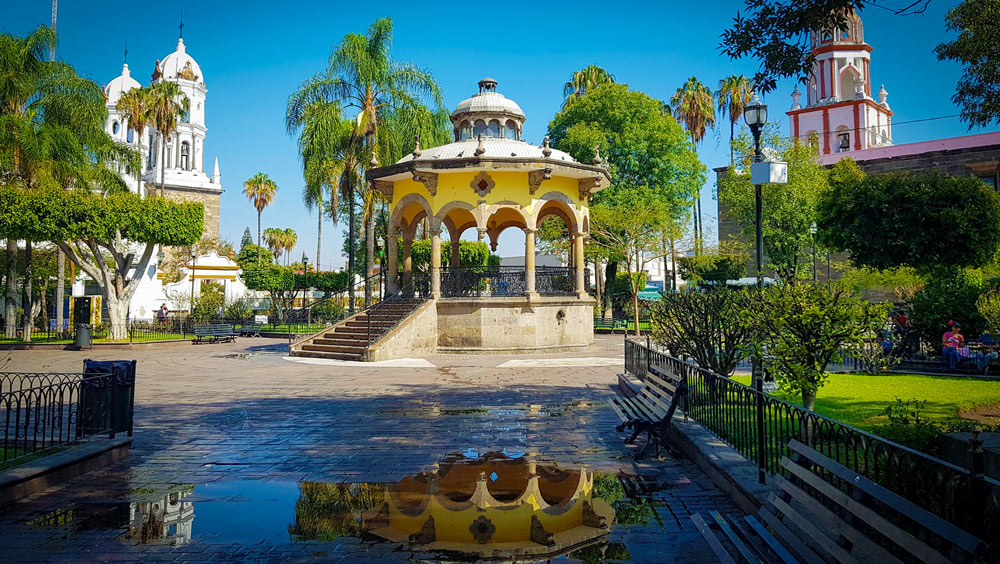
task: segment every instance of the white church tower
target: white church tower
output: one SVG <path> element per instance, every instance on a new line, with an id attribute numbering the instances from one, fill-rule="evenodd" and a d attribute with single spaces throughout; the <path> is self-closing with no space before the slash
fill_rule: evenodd
<path id="1" fill-rule="evenodd" d="M 821 154 L 855 151 L 892 144 L 891 118 L 893 114 L 886 101 L 888 94 L 883 87 L 876 93 L 877 99 L 873 98 L 870 66 L 872 47 L 865 43 L 863 25 L 859 16 L 852 11 L 847 17 L 847 29 L 811 32 L 811 54 L 817 59 L 807 83 L 806 104 L 802 105 L 802 95 L 797 86 L 792 94 L 793 103 L 789 114 L 791 135 L 804 143 L 817 143 Z"/>
<path id="2" fill-rule="evenodd" d="M 137 133 L 130 128 L 127 122 L 121 115 L 117 108 L 117 104 L 122 95 L 134 88 L 142 87 L 140 83 L 131 77 L 129 66 L 126 62 L 123 66 L 121 74 L 110 82 L 104 87 L 104 92 L 108 114 L 108 118 L 106 122 L 106 131 L 115 141 L 126 144 L 135 150 L 139 150 L 139 143 L 143 143 L 142 154 L 147 155 L 149 150 L 148 145 L 144 142 L 145 138 L 144 132 Z M 134 176 L 123 174 L 122 176 L 133 193 L 138 191 L 138 181 Z"/>

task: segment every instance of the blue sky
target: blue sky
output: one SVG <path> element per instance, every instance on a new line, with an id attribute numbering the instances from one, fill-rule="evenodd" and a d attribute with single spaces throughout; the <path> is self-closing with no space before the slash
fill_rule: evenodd
<path id="1" fill-rule="evenodd" d="M 374 19 L 391 15 L 395 28 L 394 56 L 430 70 L 441 83 L 449 109 L 476 91 L 476 82 L 485 75 L 498 79 L 500 92 L 517 101 L 526 112 L 525 139 L 538 143 L 562 101 L 562 85 L 573 71 L 592 63 L 603 66 L 629 86 L 666 101 L 691 74 L 714 88 L 721 77 L 735 73 L 753 74 L 755 61 L 731 61 L 718 52 L 719 35 L 743 4 L 739 2 L 658 3 L 602 2 L 405 2 L 395 3 L 209 1 L 145 2 L 63 0 L 60 4 L 58 57 L 74 65 L 80 73 L 103 85 L 120 73 L 125 40 L 132 76 L 147 84 L 155 62 L 175 49 L 180 8 L 184 11 L 184 37 L 188 52 L 200 63 L 208 89 L 206 169 L 217 154 L 226 191 L 222 198 L 222 237 L 238 243 L 245 226 L 255 230 L 256 212 L 242 196 L 242 181 L 261 169 L 277 181 L 280 190 L 275 204 L 263 213 L 263 226 L 293 227 L 299 234 L 298 258 L 303 250 L 315 261 L 316 218 L 301 206 L 302 180 L 294 142 L 284 131 L 283 116 L 286 98 L 301 80 L 322 68 L 331 49 L 347 32 L 363 32 Z M 944 13 L 958 2 L 934 0 L 924 15 L 899 17 L 873 7 L 863 13 L 867 42 L 874 47 L 871 70 L 875 87 L 884 82 L 895 117 L 894 140 L 897 144 L 967 134 L 967 128 L 956 118 L 908 124 L 910 120 L 958 114 L 951 98 L 962 68 L 935 60 L 933 46 L 951 37 L 944 30 Z M 697 148 L 709 172 L 702 203 L 714 235 L 716 208 L 711 168 L 728 163 L 728 123 L 724 123 Z M 9 2 L 0 29 L 20 35 L 50 20 L 51 3 L 44 0 Z M 322 268 L 341 267 L 341 227 L 324 226 Z M 784 83 L 765 100 L 786 134 L 792 84 Z M 501 238 L 500 255 L 523 255 L 523 235 L 509 229 Z"/>

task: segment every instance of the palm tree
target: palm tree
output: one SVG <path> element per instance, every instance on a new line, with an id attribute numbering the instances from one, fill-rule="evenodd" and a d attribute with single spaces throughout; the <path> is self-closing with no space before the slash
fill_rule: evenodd
<path id="1" fill-rule="evenodd" d="M 103 93 L 97 83 L 78 76 L 69 64 L 48 60 L 49 50 L 56 41 L 55 30 L 43 25 L 23 37 L 0 33 L 0 182 L 20 185 L 28 189 L 45 182 L 58 182 L 58 177 L 65 176 L 80 179 L 97 157 L 113 155 L 121 152 L 106 150 L 111 138 L 102 130 L 106 115 Z M 16 305 L 17 301 L 16 270 L 17 240 L 7 239 L 7 270 L 5 334 L 8 338 L 16 337 Z M 23 338 L 29 341 L 33 321 L 31 287 L 31 241 L 25 241 L 25 265 Z M 59 302 L 57 318 L 61 318 L 62 306 Z"/>
<path id="2" fill-rule="evenodd" d="M 257 263 L 260 264 L 261 228 L 261 216 L 264 208 L 273 203 L 278 187 L 276 183 L 263 172 L 259 172 L 244 182 L 244 193 L 247 198 L 254 206 L 258 214 L 258 235 L 257 239 L 258 251 Z"/>
<path id="3" fill-rule="evenodd" d="M 392 22 L 389 17 L 374 21 L 365 34 L 347 34 L 331 53 L 326 70 L 304 81 L 289 98 L 286 113 L 286 126 L 290 134 L 302 126 L 308 107 L 316 102 L 334 102 L 345 108 L 354 108 L 357 112 L 355 122 L 357 131 L 364 139 L 366 152 L 370 155 L 378 153 L 380 117 L 391 108 L 414 108 L 420 105 L 420 96 L 431 96 L 437 106 L 441 105 L 440 86 L 430 73 L 410 63 L 392 61 L 390 54 L 392 39 Z M 374 266 L 374 199 L 372 206 L 365 206 L 366 230 L 366 280 L 372 277 Z M 350 234 L 348 270 L 354 272 L 353 234 Z M 371 285 L 366 281 L 366 305 L 371 305 Z M 352 188 L 349 204 L 353 207 L 354 195 Z M 373 159 L 368 162 L 369 166 L 378 162 Z"/>
<path id="4" fill-rule="evenodd" d="M 716 93 L 719 113 L 721 117 L 729 116 L 731 127 L 730 143 L 731 155 L 731 164 L 734 164 L 734 149 L 733 145 L 735 125 L 742 116 L 746 104 L 750 101 L 752 94 L 752 86 L 750 80 L 743 75 L 731 75 L 719 81 L 719 89 Z"/>
<path id="5" fill-rule="evenodd" d="M 149 88 L 139 87 L 130 90 L 121 95 L 115 106 L 130 129 L 134 131 L 138 140 L 138 146 L 140 162 L 143 162 L 143 137 L 146 126 L 150 123 L 153 113 L 154 97 Z M 142 176 L 141 171 L 138 177 L 138 192 L 141 197 L 143 193 Z"/>
<path id="6" fill-rule="evenodd" d="M 285 251 L 286 261 L 286 266 L 289 266 L 291 254 L 297 243 L 297 234 L 292 228 L 285 228 L 283 232 L 283 236 L 281 240 L 283 249 Z"/>
<path id="7" fill-rule="evenodd" d="M 273 228 L 268 228 L 263 231 L 263 237 L 264 241 L 272 255 L 274 261 L 280 264 L 280 255 L 283 248 L 284 229 Z"/>
<path id="8" fill-rule="evenodd" d="M 615 83 L 615 77 L 603 68 L 595 65 L 588 65 L 587 67 L 573 73 L 570 80 L 565 83 L 563 93 L 564 99 L 564 107 L 572 104 L 574 100 L 605 84 L 611 84 Z"/>
<path id="9" fill-rule="evenodd" d="M 160 182 L 159 195 L 163 197 L 164 189 L 164 180 L 166 164 L 166 142 L 177 129 L 177 120 L 189 111 L 189 101 L 176 83 L 164 80 L 151 85 L 149 89 L 151 97 L 150 104 L 150 122 L 157 131 L 157 142 L 160 148 L 160 161 L 158 167 L 160 171 Z"/>
<path id="10" fill-rule="evenodd" d="M 675 93 L 671 100 L 670 105 L 674 110 L 674 116 L 689 132 L 694 146 L 704 138 L 708 127 L 714 127 L 715 123 L 714 101 L 712 91 L 701 83 L 696 77 L 692 76 Z M 696 241 L 695 250 L 699 252 L 703 229 L 699 188 L 695 195 L 694 216 L 694 233 Z"/>

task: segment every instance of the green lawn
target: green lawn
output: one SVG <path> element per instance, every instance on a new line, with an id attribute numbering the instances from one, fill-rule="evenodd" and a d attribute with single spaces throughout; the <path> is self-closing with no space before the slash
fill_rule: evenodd
<path id="1" fill-rule="evenodd" d="M 816 411 L 830 418 L 867 430 L 873 426 L 886 423 L 886 419 L 878 414 L 898 397 L 904 401 L 914 399 L 927 401 L 923 414 L 930 419 L 941 422 L 958 420 L 957 411 L 963 408 L 1000 403 L 1000 381 L 988 381 L 962 377 L 951 377 L 905 374 L 888 374 L 873 376 L 862 374 L 832 374 L 817 394 Z M 796 404 L 801 404 L 801 398 L 778 392 L 777 396 Z M 740 375 L 734 379 L 749 384 L 749 375 Z"/>
<path id="2" fill-rule="evenodd" d="M 70 448 L 78 443 L 68 443 L 37 451 L 26 455 L 22 449 L 8 448 L 5 449 L 5 455 L 10 459 L 6 462 L 2 462 L 3 458 L 0 458 L 0 471 L 9 469 Z"/>

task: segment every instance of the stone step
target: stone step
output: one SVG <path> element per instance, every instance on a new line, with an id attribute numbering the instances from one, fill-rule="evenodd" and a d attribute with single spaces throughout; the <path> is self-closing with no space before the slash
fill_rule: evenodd
<path id="1" fill-rule="evenodd" d="M 294 353 L 293 356 L 319 358 L 349 361 L 363 361 L 363 354 L 344 353 L 313 351 L 303 348 L 303 349 Z"/>
<path id="2" fill-rule="evenodd" d="M 349 346 L 333 345 L 311 344 L 302 344 L 302 350 L 316 352 L 341 353 L 356 355 L 360 356 L 364 353 L 365 347 L 363 346 Z"/>
<path id="3" fill-rule="evenodd" d="M 334 336 L 333 338 L 327 337 L 315 338 L 308 344 L 315 345 L 342 346 L 355 347 L 355 348 L 359 347 L 363 348 L 367 346 L 366 340 L 347 338 Z"/>

